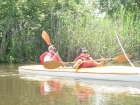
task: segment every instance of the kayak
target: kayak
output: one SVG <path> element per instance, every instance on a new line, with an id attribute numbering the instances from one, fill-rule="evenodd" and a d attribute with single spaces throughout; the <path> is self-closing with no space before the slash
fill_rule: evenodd
<path id="1" fill-rule="evenodd" d="M 51 76 L 64 77 L 75 78 L 88 79 L 101 80 L 118 81 L 131 81 L 140 82 L 140 68 L 138 67 L 122 66 L 105 66 L 99 67 L 85 68 L 81 68 L 77 70 L 71 67 L 60 67 L 52 69 L 48 69 L 41 65 L 29 65 L 27 66 L 20 66 L 18 69 L 20 74 L 33 74 L 42 75 Z"/>
<path id="2" fill-rule="evenodd" d="M 40 65 L 36 65 L 24 66 L 19 67 L 19 73 L 25 73 L 30 74 L 28 73 L 34 74 L 38 74 L 50 76 L 68 77 L 75 78 L 91 79 L 98 80 L 102 80 L 119 81 L 139 81 L 140 83 L 140 68 L 136 67 L 122 66 L 105 66 L 101 67 L 85 68 L 75 69 L 71 67 L 65 67 L 66 64 L 74 64 L 77 62 L 52 62 L 52 61 L 50 62 L 46 61 L 48 62 L 44 62 L 44 66 Z M 118 57 L 104 59 L 104 61 L 111 60 L 113 60 L 117 62 L 124 62 L 128 61 L 131 56 L 129 55 L 131 54 L 123 54 L 125 55 L 116 56 Z M 50 39 L 50 38 L 46 31 L 43 31 L 42 33 L 42 37 L 48 45 L 52 45 Z M 96 61 L 102 61 L 102 59 L 98 59 L 100 60 L 93 60 Z M 92 61 L 87 61 L 90 62 Z M 87 62 L 86 60 L 85 62 Z"/>

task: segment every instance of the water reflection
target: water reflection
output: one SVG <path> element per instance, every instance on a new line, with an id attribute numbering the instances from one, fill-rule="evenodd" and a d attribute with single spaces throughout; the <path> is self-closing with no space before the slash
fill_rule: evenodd
<path id="1" fill-rule="evenodd" d="M 49 102 L 54 104 L 59 103 L 69 103 L 67 102 L 74 103 L 70 105 L 93 105 L 110 104 L 113 100 L 114 105 L 118 105 L 120 103 L 124 103 L 122 102 L 129 103 L 133 103 L 133 102 L 127 101 L 125 100 L 128 99 L 132 101 L 133 98 L 136 97 L 139 99 L 140 99 L 140 90 L 139 88 L 118 86 L 97 85 L 95 84 L 82 83 L 77 80 L 71 80 L 59 78 L 53 78 L 45 79 L 38 78 L 38 79 L 40 82 L 39 87 L 40 85 L 40 94 L 48 100 L 49 100 Z M 134 103 L 139 103 L 140 101 L 138 100 Z M 117 100 L 123 100 L 121 101 L 117 102 L 119 101 Z M 31 77 L 30 78 L 31 80 Z"/>
<path id="2" fill-rule="evenodd" d="M 60 97 L 63 93 L 62 94 L 63 89 L 70 88 L 72 88 L 74 92 L 73 95 L 75 95 L 77 99 L 78 99 L 80 103 L 84 103 L 84 104 L 89 101 L 87 100 L 92 96 L 94 95 L 94 89 L 91 87 L 85 86 L 87 85 L 82 85 L 78 82 L 71 84 L 67 85 L 68 83 L 63 82 L 65 81 L 61 82 L 63 81 L 59 79 L 54 79 L 52 80 L 46 81 L 42 81 L 40 86 L 40 90 L 41 94 L 45 96 L 47 98 L 55 99 Z"/>
<path id="3" fill-rule="evenodd" d="M 60 81 L 56 81 L 50 80 L 52 81 L 42 81 L 40 86 L 40 90 L 41 94 L 45 96 L 47 98 L 53 98 L 54 99 L 59 98 L 59 97 L 61 93 L 61 86 Z"/>
<path id="4" fill-rule="evenodd" d="M 140 88 L 133 86 L 129 85 L 129 86 L 121 86 L 114 83 L 113 85 L 102 85 L 96 84 L 100 81 L 96 82 L 92 82 L 88 80 L 84 81 L 77 79 L 60 78 L 44 76 L 40 75 L 19 75 L 18 72 L 17 68 L 6 67 L 6 68 L 2 67 L 1 69 L 0 67 L 0 105 L 113 105 L 139 105 L 140 101 Z"/>
<path id="5" fill-rule="evenodd" d="M 75 86 L 74 90 L 75 88 L 75 92 L 80 102 L 80 103 L 84 103 L 88 102 L 88 99 L 92 96 L 94 95 L 94 89 L 90 87 L 85 86 L 83 85 L 84 86 L 80 85 L 80 83 L 76 83 Z"/>

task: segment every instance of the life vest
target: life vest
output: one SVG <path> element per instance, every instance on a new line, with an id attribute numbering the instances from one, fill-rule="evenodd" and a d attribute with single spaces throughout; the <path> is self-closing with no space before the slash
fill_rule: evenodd
<path id="1" fill-rule="evenodd" d="M 41 64 L 44 65 L 44 60 L 45 56 L 49 55 L 51 59 L 54 55 L 53 55 L 48 52 L 46 52 L 44 53 L 40 56 Z M 61 61 L 59 57 L 57 55 L 55 58 L 56 61 Z"/>
<path id="2" fill-rule="evenodd" d="M 88 62 L 84 62 L 78 67 L 80 68 L 93 67 L 97 66 L 97 65 L 94 61 L 90 62 L 92 61 Z M 82 56 L 78 56 L 74 61 L 75 62 L 80 59 L 83 61 L 87 61 L 90 60 L 90 56 L 86 57 Z"/>

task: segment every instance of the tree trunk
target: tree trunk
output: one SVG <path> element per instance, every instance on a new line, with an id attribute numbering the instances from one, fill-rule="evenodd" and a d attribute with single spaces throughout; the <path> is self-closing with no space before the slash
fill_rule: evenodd
<path id="1" fill-rule="evenodd" d="M 6 53 L 6 49 L 9 42 L 9 38 L 11 38 L 9 36 L 11 35 L 8 35 L 8 28 L 4 33 L 3 31 L 3 36 L 1 40 L 0 47 L 0 55 L 1 57 L 5 55 Z"/>

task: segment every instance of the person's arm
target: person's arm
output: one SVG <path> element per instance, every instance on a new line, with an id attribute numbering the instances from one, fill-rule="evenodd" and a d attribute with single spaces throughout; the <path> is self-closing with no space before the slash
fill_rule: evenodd
<path id="1" fill-rule="evenodd" d="M 62 62 L 63 62 L 60 57 L 57 51 L 54 56 L 53 56 L 51 60 L 58 60 Z"/>
<path id="2" fill-rule="evenodd" d="M 64 65 L 64 63 L 61 59 L 58 53 L 57 51 L 51 60 L 55 60 L 59 61 L 63 63 L 63 67 L 67 67 Z"/>
<path id="3" fill-rule="evenodd" d="M 58 59 L 62 62 L 63 62 L 61 58 L 60 57 L 58 52 L 56 52 L 57 56 Z"/>
<path id="4" fill-rule="evenodd" d="M 102 60 L 99 65 L 99 66 L 103 66 L 104 64 L 104 58 L 102 58 Z"/>
<path id="5" fill-rule="evenodd" d="M 103 66 L 104 62 L 104 58 L 103 57 L 101 62 L 92 61 L 94 62 L 96 66 Z M 90 56 L 90 60 L 93 60 L 92 56 L 91 58 Z"/>
<path id="6" fill-rule="evenodd" d="M 104 64 L 104 58 L 102 58 L 101 62 L 98 62 L 94 61 L 94 62 L 97 67 L 105 65 Z"/>
<path id="7" fill-rule="evenodd" d="M 82 63 L 82 59 L 80 59 L 75 62 L 78 62 L 74 64 L 73 68 L 77 69 L 83 62 Z"/>

